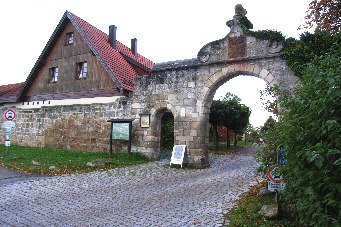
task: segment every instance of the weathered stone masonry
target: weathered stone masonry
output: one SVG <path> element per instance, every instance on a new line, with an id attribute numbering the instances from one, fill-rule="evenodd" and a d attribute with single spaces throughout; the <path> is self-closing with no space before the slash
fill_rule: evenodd
<path id="1" fill-rule="evenodd" d="M 276 41 L 261 40 L 246 34 L 241 28 L 236 15 L 227 24 L 232 28 L 226 38 L 209 43 L 202 48 L 195 59 L 156 64 L 153 69 L 150 76 L 135 77 L 134 90 L 128 98 L 123 98 L 108 104 L 99 104 L 47 107 L 39 109 L 17 109 L 16 128 L 12 137 L 13 144 L 33 146 L 44 146 L 98 152 L 109 152 L 109 142 L 110 124 L 106 123 L 108 119 L 119 118 L 133 119 L 132 151 L 143 153 L 152 159 L 158 159 L 160 155 L 161 118 L 164 112 L 171 111 L 174 116 L 174 132 L 175 144 L 187 145 L 189 157 L 189 162 L 199 167 L 209 167 L 208 151 L 209 133 L 209 113 L 213 97 L 217 88 L 232 78 L 241 75 L 251 75 L 262 79 L 272 86 L 281 82 L 286 86 L 292 87 L 297 79 L 281 57 L 279 53 L 283 47 L 281 43 Z M 150 114 L 150 128 L 140 128 L 140 114 Z M 114 148 L 115 152 L 127 151 L 127 143 L 116 142 Z M 3 143 L 5 137 L 3 129 L 0 134 Z M 8 107 L 2 107 L 0 111 L 4 112 Z"/>
<path id="2" fill-rule="evenodd" d="M 135 91 L 132 98 L 132 116 L 136 119 L 133 123 L 134 137 L 134 150 L 144 153 L 153 158 L 157 158 L 160 153 L 160 120 L 164 111 L 169 110 L 174 114 L 174 132 L 175 144 L 182 144 L 187 145 L 190 163 L 200 167 L 209 167 L 208 157 L 209 113 L 213 97 L 217 88 L 230 79 L 239 75 L 251 75 L 261 78 L 271 86 L 280 82 L 285 86 L 292 86 L 297 79 L 278 53 L 283 48 L 282 44 L 276 41 L 261 40 L 246 34 L 241 28 L 236 16 L 227 23 L 231 28 L 230 32 L 225 38 L 209 43 L 202 48 L 195 59 L 158 64 L 154 66 L 151 76 L 139 77 L 135 79 Z M 151 113 L 151 128 L 140 128 L 138 119 L 141 113 Z"/>
<path id="3" fill-rule="evenodd" d="M 11 143 L 15 145 L 45 147 L 50 147 L 97 152 L 109 152 L 109 142 L 110 124 L 107 120 L 113 118 L 129 118 L 131 109 L 129 102 L 126 98 L 121 98 L 115 102 L 106 104 L 71 105 L 67 106 L 54 106 L 31 109 L 18 109 L 12 108 L 16 111 L 17 115 L 15 120 L 16 126 L 11 137 Z M 124 142 L 114 142 L 114 152 L 127 152 L 127 144 Z M 5 138 L 5 130 L 0 130 L 1 143 L 3 143 Z M 11 107 L 1 107 L 0 111 L 3 113 Z M 1 124 L 5 120 L 2 117 Z"/>

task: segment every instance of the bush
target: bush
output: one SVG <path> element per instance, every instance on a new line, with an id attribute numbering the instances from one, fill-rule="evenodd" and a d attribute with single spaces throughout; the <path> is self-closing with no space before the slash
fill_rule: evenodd
<path id="1" fill-rule="evenodd" d="M 300 83 L 293 90 L 282 90 L 277 87 L 274 92 L 278 96 L 281 109 L 279 121 L 274 127 L 274 132 L 269 134 L 265 139 L 275 145 L 279 145 L 287 151 L 287 165 L 283 172 L 287 186 L 282 197 L 287 205 L 291 205 L 296 211 L 301 223 L 308 226 L 339 226 L 341 222 L 341 183 L 340 179 L 341 167 L 341 141 L 340 137 L 341 127 L 341 49 L 341 34 L 332 35 L 330 33 L 328 38 L 318 39 L 322 33 L 306 35 L 293 46 L 287 47 L 292 51 L 285 50 L 291 60 L 287 62 L 290 66 L 301 79 Z M 306 50 L 311 55 L 303 59 L 301 55 L 294 56 L 298 50 Z M 263 159 L 264 163 L 263 168 L 266 168 L 267 160 Z M 317 50 L 308 50 L 311 46 Z M 296 67 L 300 65 L 305 67 Z M 323 54 L 320 49 L 324 50 Z"/>

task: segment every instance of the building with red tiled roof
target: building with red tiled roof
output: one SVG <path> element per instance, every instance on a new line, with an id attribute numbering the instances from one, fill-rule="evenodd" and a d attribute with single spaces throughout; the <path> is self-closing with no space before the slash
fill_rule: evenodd
<path id="1" fill-rule="evenodd" d="M 19 84 L 2 86 L 0 92 L 0 103 L 8 103 L 19 102 L 23 104 L 32 102 L 49 101 L 48 104 L 55 100 L 71 100 L 85 98 L 97 98 L 102 97 L 125 96 L 130 92 L 134 91 L 134 78 L 143 75 L 149 75 L 154 63 L 143 56 L 137 53 L 137 39 L 131 39 L 132 46 L 130 48 L 116 40 L 116 26 L 110 26 L 108 35 L 77 16 L 70 12 L 66 11 L 60 21 L 32 69 L 26 81 Z M 11 90 L 10 95 L 6 93 L 7 89 Z"/>
<path id="2" fill-rule="evenodd" d="M 24 83 L 0 86 L 0 112 L 4 114 L 10 110 L 16 113 L 14 132 L 9 136 L 4 129 L 0 130 L 0 144 L 10 137 L 13 145 L 40 147 L 49 147 L 96 152 L 108 152 L 110 143 L 112 142 L 116 153 L 126 148 L 125 142 L 119 141 L 109 141 L 110 124 L 106 121 L 116 118 L 131 118 L 130 94 L 134 91 L 134 79 L 143 75 L 150 75 L 154 63 L 137 52 L 137 39 L 132 39 L 130 48 L 116 40 L 116 26 L 109 26 L 109 35 L 103 32 L 70 12 L 66 11 L 51 36 Z M 6 119 L 2 117 L 0 122 L 1 126 Z"/>
<path id="3" fill-rule="evenodd" d="M 13 84 L 0 86 L 0 103 L 12 102 L 16 102 L 17 101 L 17 97 L 24 84 L 25 83 L 15 83 L 17 84 Z"/>

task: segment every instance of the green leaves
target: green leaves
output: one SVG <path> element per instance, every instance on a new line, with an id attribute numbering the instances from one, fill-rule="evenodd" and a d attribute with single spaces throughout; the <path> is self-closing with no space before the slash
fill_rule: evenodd
<path id="1" fill-rule="evenodd" d="M 314 34 L 305 33 L 301 36 L 301 40 L 288 39 L 282 54 L 289 66 L 301 80 L 299 85 L 290 90 L 285 90 L 278 87 L 274 89 L 275 94 L 279 99 L 279 105 L 281 109 L 279 121 L 272 128 L 271 133 L 264 134 L 267 144 L 266 146 L 269 156 L 263 155 L 263 167 L 269 164 L 271 160 L 270 151 L 276 149 L 275 145 L 281 145 L 283 149 L 287 150 L 287 165 L 283 174 L 287 185 L 284 197 L 286 203 L 293 204 L 301 223 L 308 226 L 325 226 L 340 225 L 341 215 L 340 199 L 341 187 L 340 181 L 341 165 L 341 141 L 340 137 L 341 123 L 341 34 L 330 35 L 330 33 L 318 31 Z"/>

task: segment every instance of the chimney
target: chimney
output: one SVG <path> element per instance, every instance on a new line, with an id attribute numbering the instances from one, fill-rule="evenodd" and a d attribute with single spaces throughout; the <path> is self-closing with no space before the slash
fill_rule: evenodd
<path id="1" fill-rule="evenodd" d="M 110 27 L 109 25 L 109 39 L 108 41 L 111 47 L 116 50 L 116 35 L 117 27 L 115 25 L 111 25 Z"/>
<path id="2" fill-rule="evenodd" d="M 137 39 L 135 38 L 133 39 L 131 39 L 131 50 L 135 57 L 137 57 Z"/>

